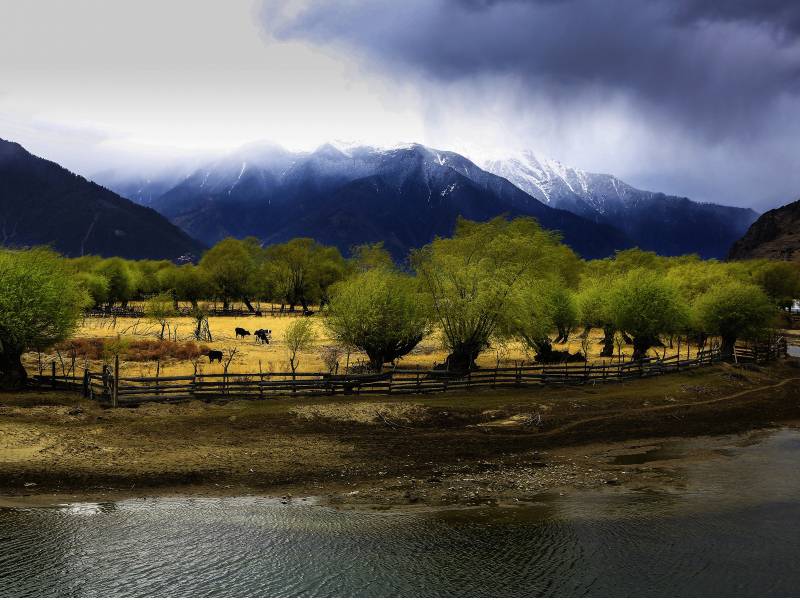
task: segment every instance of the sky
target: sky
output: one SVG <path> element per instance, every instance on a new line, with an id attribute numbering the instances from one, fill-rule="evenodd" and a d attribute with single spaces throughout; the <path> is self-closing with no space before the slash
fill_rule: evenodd
<path id="1" fill-rule="evenodd" d="M 146 173 L 179 157 L 198 161 L 255 141 L 269 140 L 293 149 L 310 149 L 328 140 L 354 140 L 381 145 L 414 142 L 461 152 L 476 160 L 528 149 L 584 170 L 611 173 L 638 187 L 713 202 L 766 209 L 800 198 L 800 2 L 789 0 L 387 0 L 321 2 L 262 0 L 205 1 L 0 0 L 0 138 L 16 140 L 32 151 L 88 176 L 113 167 Z"/>

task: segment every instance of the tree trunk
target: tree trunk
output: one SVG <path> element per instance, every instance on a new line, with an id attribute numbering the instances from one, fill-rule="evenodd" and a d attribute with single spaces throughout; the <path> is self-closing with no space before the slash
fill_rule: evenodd
<path id="1" fill-rule="evenodd" d="M 606 357 L 614 357 L 614 331 L 613 327 L 605 326 L 603 329 L 604 334 L 603 343 L 603 348 L 599 356 Z"/>
<path id="2" fill-rule="evenodd" d="M 27 381 L 27 373 L 21 362 L 21 352 L 9 351 L 8 349 L 0 354 L 0 389 L 7 389 L 5 390 L 18 389 L 24 387 Z"/>
<path id="3" fill-rule="evenodd" d="M 475 360 L 481 349 L 476 345 L 466 345 L 455 349 L 447 358 L 446 362 L 448 371 L 463 372 L 478 369 Z"/>
<path id="4" fill-rule="evenodd" d="M 369 361 L 370 370 L 377 373 L 381 373 L 384 362 L 384 358 L 382 354 L 377 355 L 373 353 L 367 352 Z"/>
<path id="5" fill-rule="evenodd" d="M 733 354 L 736 340 L 736 336 L 727 336 L 723 335 L 721 342 L 721 354 L 723 357 L 732 356 Z"/>
<path id="6" fill-rule="evenodd" d="M 646 358 L 648 350 L 655 344 L 656 340 L 646 336 L 638 336 L 633 339 L 633 355 L 632 360 L 637 361 Z"/>

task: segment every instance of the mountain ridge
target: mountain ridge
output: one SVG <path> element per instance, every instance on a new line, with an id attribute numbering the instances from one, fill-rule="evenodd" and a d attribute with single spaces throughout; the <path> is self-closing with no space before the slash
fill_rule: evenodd
<path id="1" fill-rule="evenodd" d="M 709 203 L 696 202 L 687 198 L 638 189 L 610 174 L 592 173 L 573 168 L 551 159 L 543 158 L 528 150 L 507 157 L 484 160 L 481 165 L 488 171 L 504 177 L 528 193 L 542 196 L 548 205 L 567 210 L 596 222 L 614 224 L 631 238 L 639 248 L 669 255 L 695 253 L 705 258 L 724 258 L 733 242 L 739 238 L 756 219 L 759 214 L 752 210 Z"/>
<path id="2" fill-rule="evenodd" d="M 278 242 L 302 235 L 335 245 L 345 251 L 355 244 L 383 241 L 396 258 L 404 258 L 410 249 L 430 242 L 434 237 L 451 234 L 458 216 L 474 220 L 486 220 L 502 214 L 535 217 L 544 228 L 561 230 L 565 242 L 589 258 L 611 255 L 616 250 L 632 246 L 630 240 L 613 226 L 593 223 L 567 211 L 550 208 L 501 177 L 487 172 L 462 155 L 414 144 L 385 149 L 372 146 L 337 147 L 326 143 L 312 152 L 294 152 L 272 148 L 267 159 L 242 149 L 200 168 L 152 203 L 153 207 L 194 236 L 210 244 L 228 235 L 239 237 L 254 235 L 267 243 Z"/>
<path id="3" fill-rule="evenodd" d="M 800 199 L 764 213 L 754 222 L 743 236 L 732 245 L 728 257 L 732 259 L 767 258 L 779 260 L 789 260 L 795 262 L 800 262 Z"/>
<path id="4" fill-rule="evenodd" d="M 152 209 L 139 205 L 46 159 L 33 155 L 18 143 L 0 139 L 0 245 L 10 247 L 25 247 L 47 245 L 68 256 L 94 254 L 132 258 L 163 258 L 175 260 L 197 256 L 205 248 Z"/>

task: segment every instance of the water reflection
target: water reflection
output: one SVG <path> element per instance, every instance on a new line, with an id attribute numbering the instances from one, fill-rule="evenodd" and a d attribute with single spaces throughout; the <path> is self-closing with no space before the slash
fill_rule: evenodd
<path id="1" fill-rule="evenodd" d="M 48 509 L 0 510 L 0 595 L 236 595 L 355 595 L 359 596 L 436 595 L 798 595 L 799 591 L 797 525 L 800 521 L 800 484 L 797 477 L 800 434 L 792 429 L 726 443 L 713 460 L 688 461 L 680 466 L 685 489 L 676 492 L 619 490 L 543 497 L 535 505 L 512 509 L 488 508 L 417 513 L 349 511 L 302 505 L 284 505 L 261 498 L 210 498 L 144 499 L 101 504 L 81 503 Z M 661 447 L 662 455 L 682 452 L 679 446 Z"/>

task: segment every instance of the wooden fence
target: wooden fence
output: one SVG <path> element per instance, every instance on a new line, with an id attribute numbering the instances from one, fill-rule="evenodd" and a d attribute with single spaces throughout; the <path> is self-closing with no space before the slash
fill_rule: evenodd
<path id="1" fill-rule="evenodd" d="M 118 359 L 113 367 L 107 365 L 99 374 L 86 370 L 82 376 L 58 376 L 53 362 L 50 375 L 37 375 L 34 379 L 38 386 L 79 391 L 85 396 L 112 406 L 133 405 L 148 401 L 173 402 L 191 399 L 254 398 L 263 399 L 284 396 L 375 394 L 389 395 L 431 393 L 472 389 L 618 382 L 707 366 L 725 359 L 738 363 L 771 361 L 787 355 L 786 341 L 782 338 L 770 344 L 745 347 L 737 346 L 732 356 L 723 357 L 718 348 L 701 351 L 696 357 L 682 358 L 677 355 L 634 362 L 570 363 L 554 365 L 538 365 L 480 369 L 465 373 L 433 370 L 394 369 L 378 374 L 359 374 L 339 375 L 317 372 L 230 373 L 159 377 L 128 377 L 120 375 Z"/>

